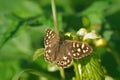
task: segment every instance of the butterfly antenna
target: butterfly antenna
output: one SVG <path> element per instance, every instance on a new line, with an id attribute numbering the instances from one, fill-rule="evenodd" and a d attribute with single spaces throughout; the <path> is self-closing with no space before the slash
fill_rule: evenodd
<path id="1" fill-rule="evenodd" d="M 59 36 L 58 25 L 57 21 L 56 12 L 55 1 L 53 0 L 51 0 L 52 10 L 53 17 L 55 29 L 56 32 Z"/>

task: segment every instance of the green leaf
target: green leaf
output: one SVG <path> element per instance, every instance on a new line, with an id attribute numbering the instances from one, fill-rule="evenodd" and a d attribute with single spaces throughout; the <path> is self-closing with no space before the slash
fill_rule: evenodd
<path id="1" fill-rule="evenodd" d="M 0 79 L 5 80 L 11 80 L 12 76 L 18 71 L 20 70 L 19 63 L 17 60 L 13 59 L 14 60 L 10 59 L 1 59 L 0 57 L 0 70 L 1 68 L 0 72 L 1 74 L 0 75 Z"/>
<path id="2" fill-rule="evenodd" d="M 47 79 L 52 80 L 60 80 L 60 79 L 54 76 L 50 76 L 50 75 L 43 72 L 40 72 L 36 70 L 32 69 L 28 69 L 24 70 L 15 75 L 12 80 L 19 80 L 22 76 L 23 74 L 27 72 L 28 73 L 38 76 L 39 78 L 43 78 L 44 76 L 45 80 Z"/>
<path id="3" fill-rule="evenodd" d="M 44 48 L 39 48 L 41 49 L 37 49 L 34 53 L 33 57 L 33 61 L 34 61 L 39 57 L 44 54 Z"/>
<path id="4" fill-rule="evenodd" d="M 18 32 L 20 33 L 15 34 L 17 35 L 13 37 L 8 41 L 9 42 L 5 45 L 4 46 L 0 51 L 0 53 L 6 55 L 6 57 L 9 53 L 11 56 L 17 56 L 19 53 L 19 56 L 22 55 L 26 54 L 27 57 L 29 55 L 30 56 L 32 52 L 31 45 L 31 40 L 29 35 L 30 34 L 26 32 L 26 31 L 22 29 Z M 21 53 L 23 54 L 20 54 Z"/>
<path id="5" fill-rule="evenodd" d="M 74 62 L 74 64 L 76 75 L 76 80 L 80 79 L 81 80 L 104 80 L 105 78 L 105 70 L 100 63 L 100 59 L 93 54 L 91 54 L 91 55 L 82 59 L 78 61 L 78 60 Z"/>

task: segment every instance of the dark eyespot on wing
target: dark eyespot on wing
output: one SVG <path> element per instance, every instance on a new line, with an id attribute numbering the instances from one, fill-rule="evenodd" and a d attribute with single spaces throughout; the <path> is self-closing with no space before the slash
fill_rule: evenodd
<path id="1" fill-rule="evenodd" d="M 57 59 L 55 63 L 56 63 L 58 67 L 66 68 L 71 65 L 72 61 L 72 60 L 71 56 L 68 55 L 66 56 L 61 57 L 63 58 Z"/>

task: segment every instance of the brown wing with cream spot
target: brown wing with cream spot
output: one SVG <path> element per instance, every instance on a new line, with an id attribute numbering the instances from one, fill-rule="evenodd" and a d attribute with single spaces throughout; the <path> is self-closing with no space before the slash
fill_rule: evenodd
<path id="1" fill-rule="evenodd" d="M 72 61 L 72 58 L 69 51 L 64 43 L 64 41 L 60 44 L 58 54 L 57 53 L 57 58 L 55 62 L 59 68 L 60 67 L 65 68 L 71 65 Z"/>
<path id="2" fill-rule="evenodd" d="M 49 62 L 52 62 L 56 60 L 56 53 L 58 49 L 59 43 L 59 36 L 51 29 L 47 29 L 45 35 L 44 42 L 45 48 L 45 52 L 44 57 L 45 55 L 45 60 Z"/>
<path id="3" fill-rule="evenodd" d="M 78 59 L 79 59 L 88 55 L 92 52 L 92 47 L 91 47 L 87 44 L 83 42 L 75 41 L 69 40 L 65 40 L 65 43 L 67 47 L 70 52 L 70 54 L 73 58 Z"/>

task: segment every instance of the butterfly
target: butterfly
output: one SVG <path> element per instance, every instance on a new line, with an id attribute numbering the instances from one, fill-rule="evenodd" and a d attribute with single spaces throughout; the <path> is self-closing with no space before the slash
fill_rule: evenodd
<path id="1" fill-rule="evenodd" d="M 45 51 L 44 57 L 47 62 L 51 62 L 51 63 L 53 62 L 59 67 L 65 68 L 69 66 L 72 62 L 73 59 L 80 59 L 88 55 L 92 52 L 92 47 L 87 44 L 86 43 L 72 40 L 61 40 L 59 36 L 55 31 L 51 29 L 47 29 L 45 33 L 44 41 Z"/>

